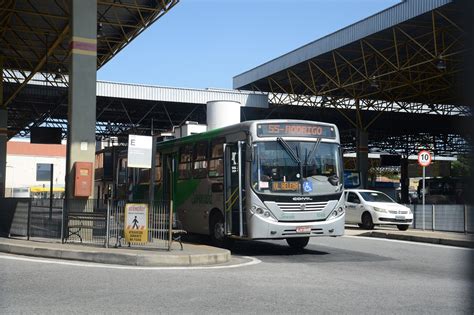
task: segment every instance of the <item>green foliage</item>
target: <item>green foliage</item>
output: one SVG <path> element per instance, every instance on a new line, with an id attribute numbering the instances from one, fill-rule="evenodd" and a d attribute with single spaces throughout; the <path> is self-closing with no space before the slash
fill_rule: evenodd
<path id="1" fill-rule="evenodd" d="M 457 161 L 453 161 L 451 164 L 451 176 L 454 177 L 469 177 L 473 175 L 472 172 L 472 165 L 473 161 L 472 158 L 470 158 L 463 156 L 459 156 Z"/>

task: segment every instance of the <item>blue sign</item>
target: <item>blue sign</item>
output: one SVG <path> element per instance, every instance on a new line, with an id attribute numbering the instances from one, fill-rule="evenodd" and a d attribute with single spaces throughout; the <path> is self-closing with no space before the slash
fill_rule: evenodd
<path id="1" fill-rule="evenodd" d="M 306 181 L 304 182 L 303 183 L 303 188 L 304 192 L 308 193 L 313 191 L 312 182 Z"/>
<path id="2" fill-rule="evenodd" d="M 346 171 L 345 169 L 344 174 L 344 188 L 350 189 L 351 188 L 358 188 L 360 185 L 360 173 L 357 171 Z"/>

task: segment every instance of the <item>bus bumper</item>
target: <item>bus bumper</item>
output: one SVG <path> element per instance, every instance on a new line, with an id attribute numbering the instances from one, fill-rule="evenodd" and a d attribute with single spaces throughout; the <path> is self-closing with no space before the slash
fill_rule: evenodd
<path id="1" fill-rule="evenodd" d="M 276 222 L 256 215 L 252 215 L 249 221 L 251 227 L 249 237 L 251 239 L 282 239 L 294 237 L 305 237 L 328 236 L 342 236 L 344 233 L 345 213 L 335 218 L 329 219 L 325 221 L 293 222 Z"/>

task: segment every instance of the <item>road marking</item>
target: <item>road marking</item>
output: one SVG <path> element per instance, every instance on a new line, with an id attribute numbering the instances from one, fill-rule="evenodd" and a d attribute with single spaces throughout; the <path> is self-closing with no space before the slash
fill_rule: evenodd
<path id="1" fill-rule="evenodd" d="M 157 267 L 135 266 L 130 266 L 112 265 L 96 263 L 69 261 L 39 258 L 25 257 L 4 254 L 0 254 L 0 259 L 12 260 L 41 263 L 74 266 L 82 267 L 99 268 L 115 269 L 130 270 L 195 270 L 218 269 L 226 269 L 237 268 L 254 265 L 261 263 L 261 260 L 253 257 L 247 256 L 243 256 L 240 258 L 249 259 L 250 261 L 243 263 L 232 265 L 206 266 L 193 266 L 185 267 L 187 266 L 177 267 Z"/>
<path id="2" fill-rule="evenodd" d="M 427 243 L 421 242 L 411 241 L 392 239 L 383 238 L 375 237 L 360 236 L 352 235 L 345 235 L 341 237 L 360 239 L 373 240 L 385 241 L 402 243 L 409 244 L 426 246 L 433 247 L 437 247 L 454 249 L 458 249 L 471 251 L 474 250 L 474 249 L 462 247 L 448 245 L 438 244 Z"/>

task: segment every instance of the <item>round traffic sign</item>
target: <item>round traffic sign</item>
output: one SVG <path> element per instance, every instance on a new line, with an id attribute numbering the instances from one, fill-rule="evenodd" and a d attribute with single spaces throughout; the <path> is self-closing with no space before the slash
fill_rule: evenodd
<path id="1" fill-rule="evenodd" d="M 430 152 L 425 150 L 423 150 L 418 153 L 418 163 L 419 165 L 424 167 L 429 166 L 432 160 L 432 157 Z"/>

